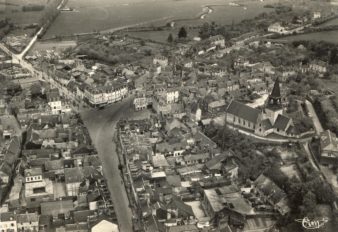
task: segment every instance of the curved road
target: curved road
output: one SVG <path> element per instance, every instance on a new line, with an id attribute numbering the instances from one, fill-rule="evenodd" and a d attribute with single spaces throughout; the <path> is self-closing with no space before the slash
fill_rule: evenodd
<path id="1" fill-rule="evenodd" d="M 120 231 L 127 232 L 132 231 L 132 212 L 129 206 L 129 202 L 118 167 L 119 161 L 116 153 L 115 144 L 112 140 L 114 135 L 116 122 L 122 117 L 128 116 L 133 113 L 130 106 L 133 99 L 129 97 L 102 110 L 90 109 L 85 109 L 80 113 L 85 124 L 88 129 L 93 142 L 95 145 L 103 165 L 103 169 L 104 175 L 107 180 L 108 185 L 111 195 L 120 228 Z"/>

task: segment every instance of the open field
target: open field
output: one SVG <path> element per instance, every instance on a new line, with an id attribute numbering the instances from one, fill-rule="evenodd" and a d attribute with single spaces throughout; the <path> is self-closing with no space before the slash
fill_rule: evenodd
<path id="1" fill-rule="evenodd" d="M 324 83 L 325 89 L 328 89 L 335 92 L 337 96 L 338 92 L 338 78 L 334 80 L 322 80 L 323 85 Z"/>
<path id="2" fill-rule="evenodd" d="M 317 32 L 305 34 L 295 35 L 282 38 L 282 40 L 291 41 L 303 40 L 316 41 L 323 41 L 327 42 L 336 43 L 338 42 L 338 31 L 324 31 L 320 32 Z"/>
<path id="3" fill-rule="evenodd" d="M 76 41 L 58 41 L 54 40 L 56 41 L 40 42 L 40 41 L 34 44 L 34 45 L 30 51 L 29 54 L 34 54 L 35 52 L 39 52 L 43 51 L 50 50 L 60 51 L 70 47 L 74 47 L 77 45 Z"/>
<path id="4" fill-rule="evenodd" d="M 267 2 L 253 1 L 247 2 L 248 5 L 246 10 L 242 7 L 233 7 L 228 4 L 235 0 L 141 0 L 113 0 L 100 0 L 96 1 L 88 0 L 69 0 L 67 6 L 75 10 L 71 12 L 62 12 L 55 21 L 46 33 L 45 38 L 49 38 L 55 35 L 68 35 L 80 33 L 107 30 L 113 28 L 145 22 L 152 22 L 148 24 L 157 26 L 164 25 L 169 21 L 178 19 L 183 20 L 177 24 L 189 24 L 194 23 L 201 24 L 206 20 L 211 21 L 215 20 L 220 24 L 231 24 L 233 19 L 236 22 L 246 19 L 252 18 L 262 12 L 272 10 L 263 7 Z M 218 8 L 204 17 L 204 19 L 199 18 L 205 10 L 204 7 L 211 5 L 227 5 L 223 7 L 214 7 Z M 277 0 L 269 0 L 269 2 Z"/>
<path id="5" fill-rule="evenodd" d="M 25 6 L 32 4 L 37 5 L 42 5 L 46 6 L 49 0 L 12 0 L 8 1 L 4 0 L 0 0 L 0 19 L 7 17 L 12 23 L 20 25 L 25 24 L 29 24 L 38 23 L 40 19 L 43 12 L 43 10 L 41 11 L 30 11 L 26 12 L 22 11 L 22 7 Z"/>

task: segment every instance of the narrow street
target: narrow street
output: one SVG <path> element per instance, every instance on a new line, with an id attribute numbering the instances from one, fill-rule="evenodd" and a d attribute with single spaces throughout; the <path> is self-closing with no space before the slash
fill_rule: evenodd
<path id="1" fill-rule="evenodd" d="M 305 101 L 306 105 L 309 112 L 309 114 L 312 119 L 317 135 L 319 135 L 324 131 L 320 121 L 316 113 L 312 104 L 312 103 L 307 100 Z"/>
<path id="2" fill-rule="evenodd" d="M 108 187 L 110 191 L 118 221 L 120 227 L 120 231 L 127 232 L 132 231 L 132 212 L 129 206 L 129 202 L 118 167 L 119 162 L 118 158 L 118 154 L 116 154 L 116 149 L 114 141 L 113 143 L 114 128 L 118 120 L 123 117 L 129 116 L 131 112 L 130 106 L 132 101 L 132 97 L 129 97 L 120 102 L 111 105 L 102 110 L 90 109 L 84 109 L 81 114 L 83 120 L 97 149 L 98 153 L 103 165 L 103 171 L 108 184 Z"/>

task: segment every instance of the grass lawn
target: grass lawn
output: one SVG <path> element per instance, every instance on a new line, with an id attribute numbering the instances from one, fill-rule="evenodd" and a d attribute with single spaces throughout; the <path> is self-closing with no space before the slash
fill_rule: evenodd
<path id="1" fill-rule="evenodd" d="M 29 54 L 31 55 L 35 53 L 36 52 L 42 52 L 48 50 L 53 50 L 60 51 L 64 50 L 69 47 L 74 47 L 78 44 L 77 43 L 76 41 L 60 41 L 54 40 L 56 41 L 40 42 L 40 41 L 34 44 L 34 45 L 30 51 Z"/>
<path id="2" fill-rule="evenodd" d="M 22 7 L 28 5 L 42 5 L 46 6 L 49 1 L 47 0 L 11 0 L 9 1 L 4 1 L 8 3 L 8 5 L 3 4 L 0 4 L 0 18 L 2 17 L 6 17 L 10 19 L 10 21 L 17 25 L 28 24 L 38 23 L 44 11 L 34 11 L 24 12 L 22 11 Z"/>

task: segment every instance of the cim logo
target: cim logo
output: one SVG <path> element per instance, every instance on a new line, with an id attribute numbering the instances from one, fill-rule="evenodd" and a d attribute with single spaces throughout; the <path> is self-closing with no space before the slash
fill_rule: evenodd
<path id="1" fill-rule="evenodd" d="M 302 219 L 297 219 L 294 221 L 302 223 L 303 228 L 312 230 L 313 229 L 318 229 L 322 227 L 329 221 L 327 217 L 326 219 L 325 217 L 319 220 L 311 220 L 307 217 L 306 217 Z"/>

